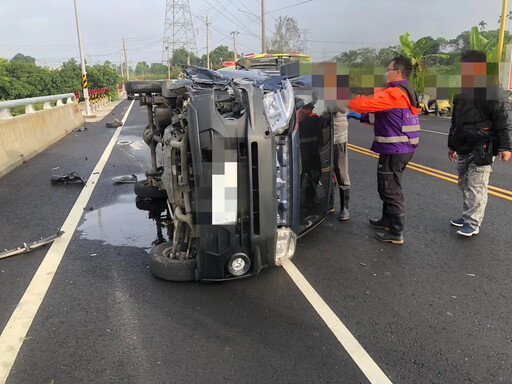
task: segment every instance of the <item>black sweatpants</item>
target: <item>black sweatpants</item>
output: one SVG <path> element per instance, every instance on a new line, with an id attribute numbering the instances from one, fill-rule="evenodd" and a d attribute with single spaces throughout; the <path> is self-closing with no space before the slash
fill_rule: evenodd
<path id="1" fill-rule="evenodd" d="M 404 197 L 402 187 L 402 175 L 408 163 L 413 156 L 413 152 L 406 154 L 381 154 L 379 157 L 377 173 L 378 189 L 380 197 L 383 202 L 384 212 L 389 215 L 399 215 L 405 213 Z"/>

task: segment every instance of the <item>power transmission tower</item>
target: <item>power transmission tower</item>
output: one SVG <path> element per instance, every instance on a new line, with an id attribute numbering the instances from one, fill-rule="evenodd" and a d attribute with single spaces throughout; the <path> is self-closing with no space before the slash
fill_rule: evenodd
<path id="1" fill-rule="evenodd" d="M 188 0 L 166 0 L 166 4 L 165 21 L 163 41 L 162 62 L 167 62 L 167 66 L 171 64 L 167 61 L 167 56 L 173 56 L 175 49 L 184 48 L 189 52 L 192 52 L 198 55 L 192 19 Z"/>

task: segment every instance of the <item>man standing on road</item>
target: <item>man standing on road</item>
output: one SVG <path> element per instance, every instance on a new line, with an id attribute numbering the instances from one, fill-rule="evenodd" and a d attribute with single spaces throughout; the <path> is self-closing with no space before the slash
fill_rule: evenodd
<path id="1" fill-rule="evenodd" d="M 418 115 L 420 111 L 417 95 L 412 85 L 408 80 L 412 70 L 412 64 L 410 60 L 402 55 L 393 59 L 387 69 L 386 76 L 386 88 L 372 96 L 358 96 L 349 102 L 350 109 L 356 112 L 348 113 L 347 118 L 355 118 L 366 123 L 373 124 L 375 137 L 371 150 L 380 154 L 378 163 L 377 178 L 379 195 L 383 202 L 382 217 L 378 220 L 370 220 L 370 225 L 387 230 L 387 232 L 375 235 L 378 240 L 395 244 L 404 244 L 403 232 L 405 221 L 405 209 L 402 185 L 402 176 L 418 145 L 420 127 Z"/>
<path id="2" fill-rule="evenodd" d="M 463 194 L 463 205 L 461 218 L 451 220 L 451 224 L 460 228 L 456 234 L 469 237 L 478 234 L 484 215 L 488 197 L 488 185 L 494 157 L 498 155 L 501 161 L 510 161 L 512 146 L 512 122 L 510 112 L 510 105 L 502 88 L 497 83 L 497 66 L 493 75 L 491 65 L 487 66 L 485 53 L 478 51 L 467 51 L 462 54 L 461 66 L 462 78 L 462 93 L 454 98 L 454 107 L 448 141 L 449 152 L 448 156 L 451 161 L 457 161 L 458 179 L 458 185 Z"/>
<path id="3" fill-rule="evenodd" d="M 334 128 L 334 170 L 339 190 L 340 200 L 340 213 L 338 219 L 341 221 L 345 221 L 349 220 L 349 210 L 348 212 L 350 193 L 350 182 L 348 170 L 348 154 L 347 150 L 348 132 L 347 110 L 345 106 L 340 103 L 338 105 L 338 109 L 333 118 Z"/>

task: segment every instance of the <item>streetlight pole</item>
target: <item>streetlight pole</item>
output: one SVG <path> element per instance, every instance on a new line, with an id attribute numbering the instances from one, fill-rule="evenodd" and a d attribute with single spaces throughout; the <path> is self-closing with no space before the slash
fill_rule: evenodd
<path id="1" fill-rule="evenodd" d="M 266 44 L 265 25 L 265 0 L 261 0 L 261 13 L 262 33 L 262 53 L 266 53 Z"/>
<path id="2" fill-rule="evenodd" d="M 209 24 L 210 26 L 209 20 L 209 16 L 207 13 L 206 18 L 206 29 L 207 47 L 207 68 L 210 69 L 210 41 Z"/>
<path id="3" fill-rule="evenodd" d="M 83 80 L 83 95 L 85 103 L 85 115 L 90 116 L 91 114 L 89 102 L 88 86 L 86 69 L 81 36 L 81 30 L 80 26 L 79 13 L 77 3 L 78 0 L 74 0 L 75 12 L 78 38 L 80 55 Z"/>

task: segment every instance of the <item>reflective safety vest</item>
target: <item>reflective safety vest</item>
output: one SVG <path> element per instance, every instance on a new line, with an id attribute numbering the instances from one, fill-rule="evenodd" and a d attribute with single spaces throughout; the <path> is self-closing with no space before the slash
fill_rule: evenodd
<path id="1" fill-rule="evenodd" d="M 358 96 L 350 101 L 350 108 L 353 110 L 362 114 L 361 121 L 367 123 L 374 125 L 374 132 L 375 136 L 371 149 L 375 152 L 382 154 L 398 154 L 413 153 L 419 144 L 419 138 L 420 126 L 418 114 L 421 110 L 413 106 L 409 97 L 401 86 L 410 87 L 410 83 L 406 80 L 389 83 L 387 88 L 372 96 Z"/>

